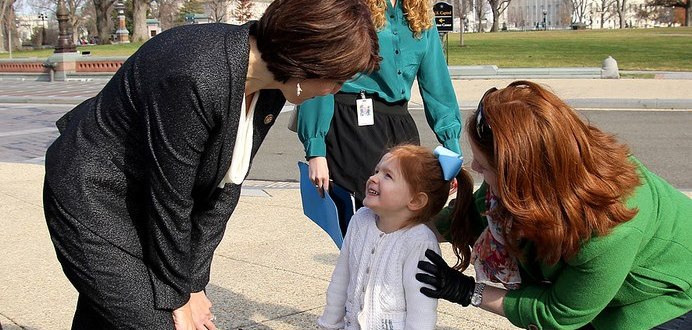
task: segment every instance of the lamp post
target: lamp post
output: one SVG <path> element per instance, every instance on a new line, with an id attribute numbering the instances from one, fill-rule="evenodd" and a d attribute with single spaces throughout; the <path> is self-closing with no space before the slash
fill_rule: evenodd
<path id="1" fill-rule="evenodd" d="M 56 47 L 53 53 L 76 53 L 76 47 L 72 39 L 72 28 L 68 21 L 69 14 L 66 8 L 65 0 L 58 0 L 58 3 L 56 15 L 58 21 L 59 33 Z"/>
<path id="2" fill-rule="evenodd" d="M 118 12 L 118 28 L 116 32 L 117 38 L 117 43 L 129 43 L 129 32 L 126 27 L 125 16 L 125 5 L 122 0 L 118 0 L 116 4 L 115 3 L 115 8 Z"/>
<path id="3" fill-rule="evenodd" d="M 546 17 L 547 19 L 547 10 L 545 9 L 542 10 L 543 18 L 543 23 L 544 31 L 547 30 Z"/>
<path id="4" fill-rule="evenodd" d="M 42 22 L 42 34 L 41 44 L 42 46 L 45 45 L 45 19 L 48 17 L 43 13 L 39 13 L 38 17 Z"/>

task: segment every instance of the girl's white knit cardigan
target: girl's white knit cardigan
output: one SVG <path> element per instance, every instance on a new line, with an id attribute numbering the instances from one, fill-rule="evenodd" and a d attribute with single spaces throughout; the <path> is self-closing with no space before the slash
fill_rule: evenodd
<path id="1" fill-rule="evenodd" d="M 357 211 L 350 222 L 341 252 L 327 292 L 327 304 L 323 314 L 318 320 L 318 324 L 324 329 L 380 329 L 384 330 L 409 329 L 423 330 L 435 328 L 437 300 L 425 296 L 419 291 L 423 284 L 415 279 L 418 261 L 427 259 L 424 254 L 427 248 L 440 253 L 438 242 L 432 231 L 426 226 L 421 224 L 406 228 L 387 234 L 380 231 L 376 225 L 377 216 L 370 209 L 363 207 Z"/>

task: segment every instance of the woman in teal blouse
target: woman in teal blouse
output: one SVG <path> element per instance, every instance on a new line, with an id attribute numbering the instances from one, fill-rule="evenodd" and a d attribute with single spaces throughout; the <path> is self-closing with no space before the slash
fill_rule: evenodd
<path id="1" fill-rule="evenodd" d="M 415 276 L 422 282 L 430 284 L 436 289 L 420 289 L 427 296 L 446 299 L 466 307 L 470 304 L 506 317 L 516 326 L 531 329 L 692 329 L 692 200 L 651 172 L 629 153 L 629 149 L 613 137 L 582 121 L 577 113 L 556 96 L 537 84 L 518 80 L 502 90 L 489 89 L 466 126 L 473 155 L 472 168 L 483 176 L 484 183 L 474 196 L 468 176 L 459 176 L 459 189 L 454 212 L 440 213 L 435 221 L 439 231 L 449 239 L 459 260 L 453 269 L 431 250 L 426 254 L 433 263 L 421 262 L 418 267 L 425 272 Z M 472 263 L 476 273 L 475 279 L 460 273 Z M 484 286 L 492 281 L 497 286 Z"/>
<path id="2" fill-rule="evenodd" d="M 459 140 L 461 128 L 460 113 L 442 49 L 437 29 L 434 23 L 429 0 L 367 0 L 372 11 L 374 23 L 377 29 L 382 60 L 380 70 L 371 74 L 358 76 L 345 83 L 338 94 L 315 98 L 301 104 L 298 116 L 298 135 L 303 144 L 310 167 L 310 177 L 318 189 L 328 190 L 330 178 L 336 183 L 354 193 L 358 207 L 364 196 L 364 186 L 385 148 L 405 142 L 419 144 L 420 138 L 414 121 L 407 110 L 407 103 L 410 98 L 414 78 L 418 81 L 427 120 L 440 142 L 448 149 L 460 153 Z M 359 126 L 359 112 L 356 106 L 357 99 L 371 99 L 373 107 L 372 125 L 361 125 L 368 120 L 368 112 L 364 112 Z M 348 219 L 342 219 L 342 232 L 347 226 Z"/>

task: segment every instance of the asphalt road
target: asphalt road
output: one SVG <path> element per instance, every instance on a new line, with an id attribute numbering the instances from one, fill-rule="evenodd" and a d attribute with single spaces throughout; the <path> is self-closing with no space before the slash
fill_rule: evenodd
<path id="1" fill-rule="evenodd" d="M 643 110 L 639 111 L 613 110 L 589 110 L 581 112 L 585 118 L 606 131 L 616 134 L 618 138 L 630 145 L 633 153 L 652 170 L 681 190 L 692 190 L 692 142 L 692 111 Z M 20 104 L 0 104 L 0 162 L 35 163 L 42 163 L 45 150 L 58 135 L 54 123 L 62 114 L 71 109 L 70 105 Z M 302 147 L 295 133 L 286 129 L 289 113 L 283 113 L 278 119 L 255 159 L 248 179 L 271 181 L 297 181 L 298 173 L 296 162 L 304 160 Z M 438 143 L 428 126 L 421 110 L 412 109 L 411 111 L 419 127 L 422 144 L 434 148 Z M 470 162 L 470 150 L 464 138 L 462 142 L 462 149 L 467 152 L 466 164 Z M 462 110 L 462 118 L 469 116 L 469 110 Z"/>
<path id="2" fill-rule="evenodd" d="M 581 112 L 587 120 L 606 131 L 614 134 L 622 141 L 628 144 L 633 152 L 645 165 L 680 189 L 687 190 L 692 189 L 692 133 L 692 111 L 660 111 L 589 110 Z M 294 181 L 298 179 L 297 161 L 304 161 L 303 149 L 296 134 L 286 129 L 289 116 L 286 112 L 277 119 L 276 127 L 271 130 L 254 161 L 249 178 L 276 181 Z M 411 110 L 412 114 L 418 125 L 421 137 L 421 143 L 432 148 L 439 144 L 427 124 L 422 110 Z M 462 140 L 462 150 L 468 154 L 464 163 L 470 165 L 471 155 L 465 136 Z M 468 118 L 470 110 L 462 110 L 462 118 Z M 477 182 L 479 177 L 475 176 Z"/>

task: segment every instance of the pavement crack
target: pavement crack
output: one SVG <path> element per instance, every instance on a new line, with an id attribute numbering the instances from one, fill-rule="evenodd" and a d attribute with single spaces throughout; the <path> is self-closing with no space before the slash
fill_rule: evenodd
<path id="1" fill-rule="evenodd" d="M 276 270 L 292 274 L 310 278 L 326 282 L 329 282 L 329 279 L 326 279 L 309 274 L 307 274 L 283 268 L 273 267 L 258 263 L 246 260 L 235 258 L 221 254 L 215 254 L 215 256 L 223 258 L 229 260 L 245 263 L 256 266 L 268 269 Z"/>
<path id="2" fill-rule="evenodd" d="M 1 316 L 5 319 L 10 321 L 12 325 L 24 330 L 28 329 L 28 328 L 19 324 L 11 318 L 3 313 L 0 313 L 0 317 Z M 0 322 L 0 330 L 4 329 L 3 328 L 3 326 Z"/>

